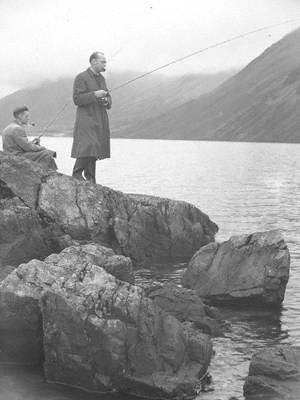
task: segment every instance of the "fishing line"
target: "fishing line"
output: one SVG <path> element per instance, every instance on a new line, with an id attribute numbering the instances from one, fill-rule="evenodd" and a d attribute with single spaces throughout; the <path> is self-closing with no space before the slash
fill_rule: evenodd
<path id="1" fill-rule="evenodd" d="M 44 128 L 42 132 L 38 137 L 39 139 L 43 136 L 44 136 L 46 132 L 53 123 L 57 120 L 69 103 L 69 100 L 68 103 L 67 101 L 55 116 Z"/>
<path id="2" fill-rule="evenodd" d="M 280 26 L 299 21 L 300 17 L 295 19 L 288 20 L 278 23 L 266 26 L 250 31 L 237 35 L 225 40 L 216 43 L 208 46 L 199 50 L 195 51 L 184 56 L 174 60 L 170 62 L 155 68 L 151 70 L 125 82 L 124 83 L 109 90 L 110 93 L 124 87 L 155 72 L 159 71 L 180 62 L 211 49 L 218 47 L 231 42 L 254 34 L 262 31 L 274 28 Z M 58 112 L 55 117 L 47 124 L 39 138 L 44 135 L 49 128 L 58 118 L 69 103 L 70 102 L 66 102 L 63 106 Z M 119 51 L 116 52 L 119 53 Z"/>
<path id="3" fill-rule="evenodd" d="M 108 62 L 110 62 L 122 51 L 122 47 L 120 47 L 117 51 L 112 54 L 110 58 L 108 58 Z"/>

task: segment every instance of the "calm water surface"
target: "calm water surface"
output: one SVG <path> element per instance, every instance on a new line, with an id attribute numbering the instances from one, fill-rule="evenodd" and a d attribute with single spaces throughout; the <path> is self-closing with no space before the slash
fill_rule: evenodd
<path id="1" fill-rule="evenodd" d="M 222 241 L 233 235 L 280 228 L 288 244 L 292 257 L 290 278 L 282 310 L 275 312 L 259 310 L 238 311 L 230 309 L 223 310 L 225 317 L 232 323 L 232 331 L 222 338 L 213 339 L 216 353 L 211 365 L 211 371 L 214 381 L 214 391 L 202 394 L 199 398 L 207 400 L 226 400 L 233 395 L 243 400 L 242 389 L 244 379 L 247 374 L 251 355 L 255 350 L 280 343 L 288 343 L 300 345 L 300 296 L 298 288 L 300 281 L 300 220 L 299 216 L 300 192 L 300 144 L 272 144 L 172 141 L 154 141 L 115 139 L 112 143 L 112 158 L 97 163 L 97 180 L 100 184 L 129 193 L 142 193 L 185 200 L 194 204 L 207 214 L 220 228 L 216 239 Z M 18 371 L 4 369 L 0 375 L 0 400 L 67 400 L 71 399 L 92 400 L 100 398 L 67 389 L 45 384 L 38 373 L 27 372 L 27 379 Z M 70 157 L 71 138 L 43 138 L 43 144 L 52 149 L 57 151 L 59 170 L 67 174 L 71 174 L 73 162 Z M 137 279 L 143 279 L 152 276 L 160 280 L 171 279 L 179 284 L 184 265 L 162 270 L 155 268 L 139 273 Z M 101 400 L 128 400 L 124 395 L 116 396 L 101 396 Z"/>

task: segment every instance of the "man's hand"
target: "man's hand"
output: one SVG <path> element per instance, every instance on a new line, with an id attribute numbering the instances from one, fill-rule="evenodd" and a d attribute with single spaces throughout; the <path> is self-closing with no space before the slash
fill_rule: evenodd
<path id="1" fill-rule="evenodd" d="M 104 90 L 98 90 L 94 92 L 94 93 L 97 98 L 105 98 L 107 96 L 108 92 Z"/>
<path id="2" fill-rule="evenodd" d="M 39 145 L 40 145 L 40 138 L 36 138 L 32 140 L 32 144 Z"/>

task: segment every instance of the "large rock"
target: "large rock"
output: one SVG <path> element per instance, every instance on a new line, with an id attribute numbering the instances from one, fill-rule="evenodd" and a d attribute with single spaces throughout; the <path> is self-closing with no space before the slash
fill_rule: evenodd
<path id="1" fill-rule="evenodd" d="M 42 329 L 42 319 L 39 306 L 36 300 L 40 298 L 42 288 L 37 289 L 34 285 L 36 284 L 35 279 L 34 272 L 38 265 L 42 265 L 54 269 L 56 265 L 60 273 L 65 267 L 67 275 L 70 271 L 69 265 L 80 265 L 83 269 L 86 264 L 91 263 L 100 266 L 113 275 L 125 281 L 132 282 L 134 279 L 131 260 L 123 256 L 115 255 L 112 250 L 96 244 L 90 244 L 79 246 L 72 246 L 63 250 L 60 254 L 53 254 L 47 257 L 43 263 L 37 260 L 33 260 L 27 265 L 32 267 L 32 271 L 26 277 L 33 286 L 32 294 L 28 287 L 25 294 L 22 291 L 17 294 L 12 290 L 0 290 L 0 360 L 3 362 L 27 364 L 35 364 L 43 358 L 42 345 L 43 338 Z M 3 280 L 14 270 L 10 265 L 3 268 Z M 13 276 L 20 277 L 18 268 Z M 44 285 L 49 285 L 46 276 Z M 4 287 L 6 287 L 6 283 L 3 283 Z M 9 276 L 8 280 L 13 279 Z M 51 286 L 52 279 L 49 284 Z"/>
<path id="2" fill-rule="evenodd" d="M 37 212 L 25 204 L 17 197 L 9 197 L 3 198 L 4 194 L 2 191 L 2 199 L 0 199 L 0 267 L 10 264 L 16 266 L 22 262 L 26 262 L 33 258 L 44 258 L 52 252 L 58 251 L 61 249 L 57 238 L 62 234 L 56 225 L 50 222 L 45 224 Z"/>
<path id="3" fill-rule="evenodd" d="M 31 363 L 38 363 L 44 358 L 44 367 L 45 375 L 48 380 L 77 386 L 90 390 L 98 391 L 117 390 L 135 394 L 156 397 L 176 397 L 181 399 L 187 396 L 195 396 L 200 383 L 199 378 L 206 372 L 212 353 L 212 345 L 208 336 L 193 329 L 189 324 L 183 325 L 174 317 L 167 314 L 150 299 L 145 294 L 142 288 L 119 280 L 94 263 L 98 256 L 98 262 L 101 257 L 94 251 L 92 256 L 85 255 L 72 249 L 66 249 L 59 255 L 51 255 L 43 261 L 35 260 L 20 266 L 4 279 L 0 287 L 1 298 L 0 309 L 1 332 L 6 332 L 5 347 L 1 348 L 0 357 L 5 360 L 4 353 L 16 362 Z M 6 322 L 10 323 L 6 330 Z"/>
<path id="4" fill-rule="evenodd" d="M 167 260 L 187 259 L 188 255 L 192 254 L 197 245 L 201 246 L 213 240 L 217 227 L 200 210 L 187 203 L 152 197 L 143 197 L 139 200 L 134 197 L 101 186 L 80 182 L 66 176 L 55 175 L 48 178 L 46 182 L 41 186 L 39 201 L 40 210 L 58 223 L 62 229 L 76 239 L 88 239 L 112 247 L 116 252 L 129 256 L 136 262 L 151 262 Z"/>
<path id="5" fill-rule="evenodd" d="M 6 265 L 17 266 L 22 262 L 26 262 L 34 258 L 42 259 L 48 255 L 54 252 L 60 251 L 65 245 L 64 240 L 60 240 L 66 235 L 55 222 L 42 213 L 37 211 L 38 203 L 38 199 L 41 182 L 47 175 L 51 173 L 41 169 L 37 163 L 32 163 L 19 157 L 6 155 L 0 151 L 0 268 L 4 268 Z"/>
<path id="6" fill-rule="evenodd" d="M 183 277 L 183 285 L 196 290 L 199 295 L 208 299 L 214 304 L 223 304 L 227 303 L 240 305 L 244 304 L 251 305 L 255 304 L 273 306 L 277 306 L 281 304 L 284 298 L 286 285 L 289 277 L 290 257 L 288 248 L 279 231 L 269 231 L 247 235 L 235 236 L 222 243 L 212 243 L 200 249 L 192 258 Z"/>
<path id="7" fill-rule="evenodd" d="M 24 225 L 32 223 L 30 219 L 35 218 L 37 232 L 51 230 L 45 234 L 51 243 L 56 241 L 56 248 L 41 246 L 41 255 L 36 255 L 36 250 L 39 246 L 40 242 L 35 246 L 27 235 L 27 253 L 32 257 L 41 258 L 54 251 L 59 251 L 60 242 L 57 238 L 63 235 L 68 235 L 74 240 L 95 242 L 114 249 L 118 253 L 131 257 L 134 262 L 142 263 L 169 260 L 186 260 L 200 247 L 212 241 L 218 228 L 207 216 L 195 207 L 187 203 L 147 196 L 129 195 L 101 186 L 79 181 L 67 176 L 41 169 L 37 164 L 21 158 L 9 156 L 0 152 L 0 198 L 15 199 L 23 203 L 25 213 L 20 215 L 24 220 Z M 1 227 L 5 231 L 6 202 L 0 211 L 0 216 L 4 221 Z M 19 230 L 12 232 L 9 243 L 18 241 Z M 1 237 L 0 246 L 7 242 Z M 16 260 L 9 260 L 4 263 L 16 263 Z M 16 217 L 18 211 L 14 211 L 13 221 Z M 30 212 L 34 216 L 29 217 L 25 214 Z M 24 248 L 26 242 L 24 238 Z M 53 229 L 56 233 L 52 234 Z"/>
<path id="8" fill-rule="evenodd" d="M 262 350 L 259 351 L 252 356 L 249 369 L 249 373 L 244 385 L 244 393 L 246 399 L 269 398 L 275 398 L 295 400 L 299 399 L 300 387 L 300 376 L 299 372 L 300 360 L 300 352 L 299 348 L 293 348 L 287 345 L 281 345 L 275 347 Z"/>

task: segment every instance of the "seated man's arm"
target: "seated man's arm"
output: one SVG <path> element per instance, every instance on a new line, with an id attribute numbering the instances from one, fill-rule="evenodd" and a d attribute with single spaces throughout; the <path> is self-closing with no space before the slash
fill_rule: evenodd
<path id="1" fill-rule="evenodd" d="M 31 143 L 28 139 L 25 133 L 22 129 L 19 129 L 14 132 L 14 141 L 22 150 L 26 152 L 29 151 L 34 151 L 34 152 L 43 150 L 46 148 L 45 147 Z"/>

